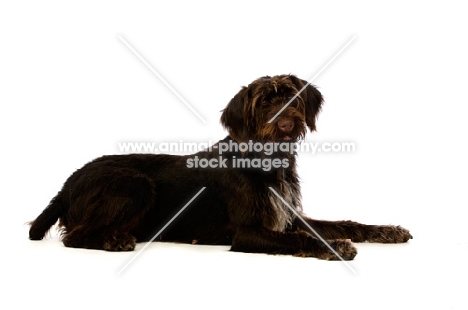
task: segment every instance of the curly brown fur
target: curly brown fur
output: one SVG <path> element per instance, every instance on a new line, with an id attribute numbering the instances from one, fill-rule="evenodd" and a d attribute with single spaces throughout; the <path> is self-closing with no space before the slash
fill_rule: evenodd
<path id="1" fill-rule="evenodd" d="M 323 102 L 322 95 L 315 87 L 292 75 L 259 78 L 240 90 L 222 112 L 221 123 L 229 132 L 229 136 L 219 142 L 214 147 L 195 154 L 185 156 L 141 154 L 103 156 L 90 162 L 71 175 L 46 209 L 31 224 L 30 239 L 39 241 L 57 220 L 62 228 L 62 239 L 65 246 L 113 251 L 129 251 L 134 249 L 137 242 L 152 240 L 155 235 L 203 187 L 207 188 L 158 236 L 157 241 L 168 241 L 195 244 L 216 244 L 231 245 L 231 251 L 259 253 L 286 254 L 330 260 L 338 259 L 309 228 L 309 224 L 344 259 L 353 259 L 357 252 L 352 242 L 406 242 L 411 236 L 407 230 L 398 226 L 386 226 L 366 225 L 349 221 L 330 222 L 314 220 L 302 214 L 300 187 L 296 167 L 296 154 L 279 150 L 272 153 L 237 149 L 243 142 L 292 144 L 304 138 L 308 129 L 313 132 L 316 128 L 316 119 Z M 213 168 L 194 167 L 193 163 L 196 159 L 221 160 L 225 162 L 225 167 Z M 220 154 L 218 146 L 230 144 L 231 149 Z M 270 124 L 269 121 L 292 99 L 291 103 Z M 239 160 L 252 163 L 251 167 L 239 165 Z M 301 214 L 307 225 L 294 214 Z M 282 198 L 275 196 L 270 188 L 274 189 Z M 270 163 L 270 169 L 265 169 L 264 163 Z"/>

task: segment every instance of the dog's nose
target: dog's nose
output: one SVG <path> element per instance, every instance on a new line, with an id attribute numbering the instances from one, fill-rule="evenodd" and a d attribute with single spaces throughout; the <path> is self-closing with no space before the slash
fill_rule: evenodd
<path id="1" fill-rule="evenodd" d="M 292 130 L 294 127 L 294 123 L 293 119 L 287 118 L 279 120 L 277 124 L 280 130 L 283 131 L 287 132 Z"/>

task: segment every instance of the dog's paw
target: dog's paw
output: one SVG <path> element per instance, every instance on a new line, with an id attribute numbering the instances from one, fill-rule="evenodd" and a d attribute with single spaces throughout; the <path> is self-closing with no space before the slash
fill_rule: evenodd
<path id="1" fill-rule="evenodd" d="M 124 233 L 115 233 L 115 234 L 108 236 L 104 242 L 103 247 L 104 250 L 111 251 L 133 251 L 136 245 L 136 238 L 131 235 L 132 234 Z"/>
<path id="2" fill-rule="evenodd" d="M 376 243 L 403 243 L 408 241 L 408 240 L 413 238 L 409 231 L 401 226 L 386 225 L 384 226 L 375 226 L 369 231 L 368 236 L 368 241 Z"/>
<path id="3" fill-rule="evenodd" d="M 357 250 L 356 248 L 350 239 L 339 239 L 335 240 L 332 240 L 328 241 L 328 242 L 333 249 L 334 249 L 335 253 L 329 250 L 325 257 L 322 259 L 333 260 L 338 260 L 342 259 L 347 260 L 353 260 L 354 258 L 357 254 Z M 336 254 L 340 255 L 339 256 L 338 258 Z"/>
<path id="4" fill-rule="evenodd" d="M 333 251 L 326 245 L 321 242 L 323 241 L 315 240 L 319 246 L 314 247 L 312 251 L 300 251 L 293 256 L 304 257 L 315 257 L 319 259 L 328 260 L 353 260 L 357 254 L 357 250 L 356 248 L 350 239 L 337 239 L 335 240 L 328 240 L 327 242 L 329 246 L 333 249 Z"/>

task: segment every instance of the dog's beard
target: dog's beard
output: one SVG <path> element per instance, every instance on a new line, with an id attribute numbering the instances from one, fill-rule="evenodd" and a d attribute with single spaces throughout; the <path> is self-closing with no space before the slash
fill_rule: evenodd
<path id="1" fill-rule="evenodd" d="M 305 135 L 305 133 L 301 132 L 282 132 L 276 129 L 266 129 L 265 132 L 262 137 L 261 140 L 267 142 L 282 142 L 293 143 L 298 142 L 304 139 Z"/>
<path id="2" fill-rule="evenodd" d="M 268 142 L 297 142 L 303 140 L 305 137 L 306 132 L 306 128 L 303 121 L 299 119 L 294 119 L 294 128 L 289 131 L 284 131 L 280 130 L 275 122 L 270 123 L 266 123 L 262 129 L 258 137 L 258 140 Z"/>
<path id="3" fill-rule="evenodd" d="M 297 142 L 304 139 L 307 131 L 304 115 L 298 110 L 292 107 L 288 107 L 278 116 L 276 115 L 280 106 L 265 113 L 265 118 L 273 121 L 267 122 L 263 120 L 263 125 L 258 134 L 259 140 L 271 142 Z M 279 124 L 284 120 L 288 120 L 292 126 L 292 129 L 282 130 Z"/>

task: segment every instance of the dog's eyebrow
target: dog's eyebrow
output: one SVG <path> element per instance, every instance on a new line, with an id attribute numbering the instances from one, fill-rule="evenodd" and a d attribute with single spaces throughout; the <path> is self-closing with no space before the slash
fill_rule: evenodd
<path id="1" fill-rule="evenodd" d="M 304 90 L 329 66 L 351 43 L 355 40 L 356 36 L 353 36 L 329 61 L 313 76 L 303 88 L 299 90 L 297 94 L 290 100 L 286 104 L 280 111 L 271 118 L 268 122 L 269 123 L 273 122 L 291 103 L 291 102 L 299 96 L 302 92 Z"/>
<path id="2" fill-rule="evenodd" d="M 269 123 L 273 122 L 292 102 L 292 101 L 296 99 L 300 94 L 311 82 L 307 83 L 302 89 L 298 91 L 298 93 L 294 96 L 278 111 L 268 122 Z"/>

